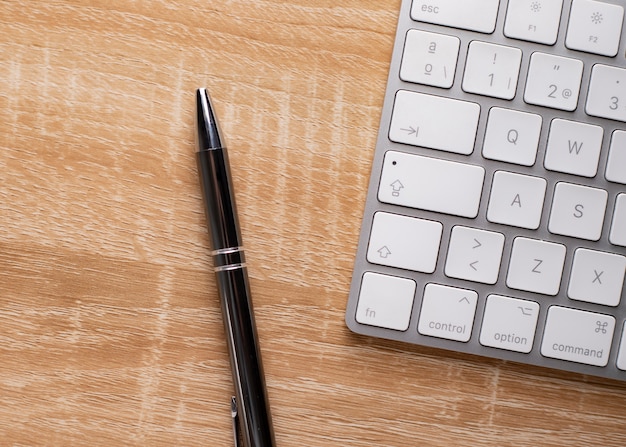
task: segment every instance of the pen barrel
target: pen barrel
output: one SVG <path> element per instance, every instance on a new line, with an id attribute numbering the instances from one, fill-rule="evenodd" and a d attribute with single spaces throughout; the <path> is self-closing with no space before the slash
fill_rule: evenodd
<path id="1" fill-rule="evenodd" d="M 215 273 L 221 304 L 230 357 L 243 442 L 244 447 L 274 447 L 275 444 L 259 346 L 256 341 L 257 337 L 247 272 L 238 221 L 234 193 L 230 178 L 229 162 L 225 148 L 213 148 L 198 151 L 196 155 L 211 242 Z"/>
<path id="2" fill-rule="evenodd" d="M 226 148 L 203 149 L 196 153 L 199 174 L 211 240 L 212 249 L 217 252 L 227 249 L 240 248 L 242 245 L 234 193 L 230 178 L 230 169 Z"/>
<path id="3" fill-rule="evenodd" d="M 230 269 L 226 268 L 216 270 L 216 277 L 218 284 L 232 368 L 243 440 L 243 445 L 247 447 L 273 447 L 275 444 L 260 352 L 257 342 L 256 328 L 252 303 L 250 299 L 250 294 L 246 266 L 241 265 Z"/>

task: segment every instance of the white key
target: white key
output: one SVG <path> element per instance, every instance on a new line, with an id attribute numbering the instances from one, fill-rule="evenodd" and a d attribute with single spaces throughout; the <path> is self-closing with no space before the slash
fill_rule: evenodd
<path id="1" fill-rule="evenodd" d="M 374 215 L 367 256 L 367 260 L 372 263 L 428 273 L 432 273 L 435 269 L 443 226 L 438 222 L 414 218 L 393 214 L 379 212 Z"/>
<path id="2" fill-rule="evenodd" d="M 514 240 L 506 283 L 510 288 L 554 296 L 558 293 L 562 275 L 566 250 L 564 245 L 537 240 L 518 237 Z"/>
<path id="3" fill-rule="evenodd" d="M 450 88 L 453 82 L 459 50 L 460 40 L 456 37 L 412 29 L 407 32 L 400 72 L 400 78 L 405 81 L 446 88 Z"/>
<path id="4" fill-rule="evenodd" d="M 587 114 L 619 121 L 626 122 L 626 69 L 597 64 L 593 66 L 585 110 Z"/>
<path id="5" fill-rule="evenodd" d="M 527 353 L 532 350 L 539 311 L 539 304 L 535 302 L 496 295 L 490 295 L 487 299 L 479 340 L 482 345 L 513 351 Z"/>
<path id="6" fill-rule="evenodd" d="M 605 176 L 607 180 L 618 183 L 626 184 L 626 131 L 615 130 L 612 136 L 610 150 L 608 158 Z"/>
<path id="7" fill-rule="evenodd" d="M 617 306 L 620 302 L 626 270 L 626 257 L 620 255 L 579 248 L 575 253 L 568 291 L 568 295 L 571 299 L 610 306 Z"/>
<path id="8" fill-rule="evenodd" d="M 414 20 L 470 30 L 486 33 L 492 33 L 495 29 L 499 0 L 414 0 L 411 11 L 411 16 Z"/>
<path id="9" fill-rule="evenodd" d="M 478 295 L 474 291 L 432 284 L 428 284 L 425 289 L 418 325 L 418 333 L 424 335 L 464 342 L 470 341 Z"/>
<path id="10" fill-rule="evenodd" d="M 390 126 L 389 137 L 394 142 L 401 143 L 468 155 L 473 151 L 480 111 L 479 104 L 401 90 L 397 92 Z"/>
<path id="11" fill-rule="evenodd" d="M 545 168 L 549 170 L 573 174 L 591 178 L 595 176 L 597 172 L 603 137 L 603 127 L 560 119 L 554 119 L 551 124 L 544 163 Z"/>
<path id="12" fill-rule="evenodd" d="M 612 244 L 626 247 L 626 193 L 622 193 L 617 195 L 615 209 L 613 215 L 612 223 L 609 240 Z"/>
<path id="13" fill-rule="evenodd" d="M 622 333 L 619 350 L 617 360 L 617 367 L 622 370 L 626 370 L 626 324 L 624 324 L 622 329 Z"/>
<path id="14" fill-rule="evenodd" d="M 509 0 L 504 31 L 505 35 L 508 37 L 550 45 L 556 43 L 562 7 L 562 0 L 545 1 L 541 2 L 534 0 Z"/>
<path id="15" fill-rule="evenodd" d="M 472 218 L 477 217 L 485 171 L 483 167 L 392 151 L 388 151 L 385 156 L 378 194 L 378 198 L 381 202 Z"/>
<path id="16" fill-rule="evenodd" d="M 511 99 L 515 96 L 522 55 L 521 49 L 476 41 L 471 41 L 469 48 L 462 87 L 464 91 L 489 96 L 506 99 Z"/>
<path id="17" fill-rule="evenodd" d="M 609 358 L 616 319 L 611 316 L 574 309 L 552 306 L 548 311 L 541 349 L 541 354 L 546 357 L 560 359 L 580 363 L 598 366 L 607 366 Z"/>
<path id="18" fill-rule="evenodd" d="M 356 321 L 363 324 L 401 331 L 406 331 L 409 325 L 416 287 L 416 283 L 412 280 L 370 272 L 366 272 L 363 276 L 356 313 Z"/>
<path id="19" fill-rule="evenodd" d="M 498 171 L 494 174 L 486 219 L 492 222 L 530 229 L 537 229 L 540 223 L 547 184 L 546 179 L 503 171 Z"/>
<path id="20" fill-rule="evenodd" d="M 583 62 L 579 60 L 535 52 L 531 57 L 524 98 L 525 102 L 532 104 L 570 111 L 576 110 L 583 70 Z"/>
<path id="21" fill-rule="evenodd" d="M 494 232 L 459 226 L 455 226 L 452 231 L 445 267 L 445 274 L 450 277 L 462 279 L 489 284 L 495 284 L 498 277 L 505 238 L 503 234 Z"/>
<path id="22" fill-rule="evenodd" d="M 552 233 L 595 241 L 600 240 L 608 197 L 608 193 L 604 190 L 562 182 L 558 182 L 555 187 L 548 229 Z"/>
<path id="23" fill-rule="evenodd" d="M 542 123 L 542 117 L 539 115 L 502 108 L 494 107 L 490 109 L 483 147 L 482 155 L 486 158 L 527 166 L 531 166 L 535 163 Z"/>
<path id="24" fill-rule="evenodd" d="M 624 7 L 604 2 L 589 0 L 573 0 L 571 8 L 566 41 L 566 46 L 571 49 L 583 51 L 612 57 L 617 55 L 621 33 L 624 11 Z"/>

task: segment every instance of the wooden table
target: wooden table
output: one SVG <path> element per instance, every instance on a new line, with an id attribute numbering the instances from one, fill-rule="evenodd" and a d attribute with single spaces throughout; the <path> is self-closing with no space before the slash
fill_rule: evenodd
<path id="1" fill-rule="evenodd" d="M 345 306 L 400 0 L 136 0 L 58 0 L 36 1 L 0 0 L 0 444 L 10 446 L 231 446 L 232 438 L 229 406 L 232 384 L 194 157 L 194 90 L 203 85 L 211 91 L 229 146 L 278 446 L 451 446 L 626 445 L 626 386 L 619 383 L 361 337 L 351 333 L 344 325 Z"/>

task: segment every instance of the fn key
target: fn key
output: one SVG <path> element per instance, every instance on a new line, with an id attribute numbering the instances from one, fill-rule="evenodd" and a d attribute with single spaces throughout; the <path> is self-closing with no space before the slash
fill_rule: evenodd
<path id="1" fill-rule="evenodd" d="M 356 313 L 356 319 L 358 323 L 401 331 L 405 331 L 408 329 L 416 288 L 416 284 L 413 280 L 386 275 L 371 272 L 367 272 L 363 275 Z"/>

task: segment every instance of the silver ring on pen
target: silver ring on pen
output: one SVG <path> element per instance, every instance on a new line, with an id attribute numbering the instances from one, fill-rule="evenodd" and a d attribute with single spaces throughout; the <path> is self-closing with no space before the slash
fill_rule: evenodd
<path id="1" fill-rule="evenodd" d="M 245 254 L 242 246 L 236 246 L 235 247 L 231 247 L 213 250 L 212 253 L 214 260 L 214 271 L 217 272 L 230 271 L 244 268 L 246 263 Z"/>
<path id="2" fill-rule="evenodd" d="M 217 267 L 214 268 L 215 273 L 216 272 L 230 271 L 234 270 L 241 269 L 246 267 L 246 263 L 239 263 L 235 264 L 231 264 Z"/>
<path id="3" fill-rule="evenodd" d="M 230 247 L 211 251 L 211 255 L 214 256 L 226 255 L 230 254 L 244 251 L 243 247 L 239 246 L 240 247 Z"/>

